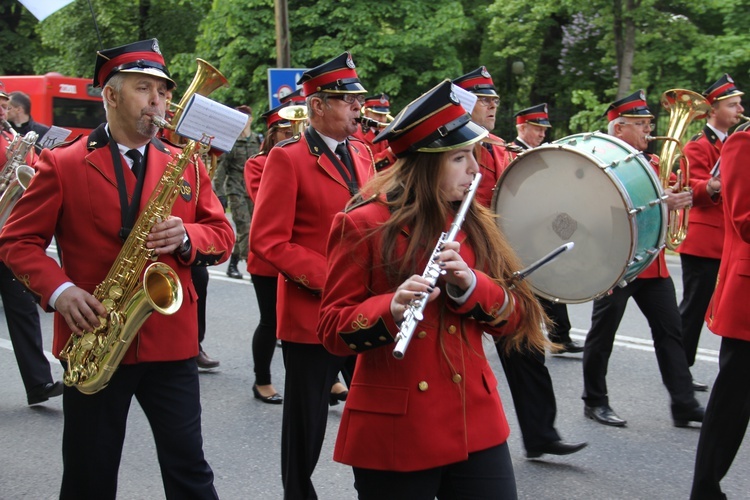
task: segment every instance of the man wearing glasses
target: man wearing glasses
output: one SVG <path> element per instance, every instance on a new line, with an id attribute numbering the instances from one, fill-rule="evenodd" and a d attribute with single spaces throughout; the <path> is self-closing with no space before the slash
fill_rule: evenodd
<path id="1" fill-rule="evenodd" d="M 347 358 L 331 355 L 319 342 L 316 331 L 321 295 L 326 273 L 326 243 L 333 218 L 374 174 L 372 155 L 364 143 L 351 137 L 357 129 L 360 112 L 366 91 L 361 84 L 350 54 L 346 52 L 331 60 L 304 73 L 297 84 L 302 86 L 305 95 L 310 125 L 304 132 L 278 144 L 270 151 L 260 182 L 250 234 L 251 251 L 279 270 L 277 297 L 277 335 L 281 340 L 286 372 L 282 423 L 281 463 L 285 499 L 317 498 L 311 478 L 319 457 L 326 430 L 330 390 Z"/>
<path id="2" fill-rule="evenodd" d="M 520 426 L 527 458 L 538 458 L 545 454 L 564 455 L 575 453 L 587 446 L 586 442 L 572 443 L 564 442 L 554 425 L 556 414 L 556 400 L 550 374 L 545 364 L 544 353 L 513 350 L 506 352 L 502 338 L 495 344 L 511 391 Z M 500 137 L 491 134 L 476 145 L 475 154 L 483 177 L 475 196 L 478 202 L 489 208 L 492 200 L 493 189 L 503 171 L 521 149 L 513 146 L 506 147 Z M 499 97 L 489 72 L 484 66 L 454 80 L 453 83 L 475 94 L 478 99 L 472 111 L 472 120 L 490 131 L 495 128 Z"/>
<path id="3" fill-rule="evenodd" d="M 626 421 L 618 416 L 609 405 L 606 378 L 609 358 L 611 354 L 616 332 L 625 311 L 628 300 L 631 296 L 647 319 L 650 326 L 661 377 L 671 397 L 671 409 L 674 425 L 678 427 L 687 427 L 690 422 L 703 422 L 704 409 L 695 397 L 682 342 L 680 318 L 673 281 L 669 275 L 663 249 L 656 260 L 634 280 L 626 286 L 613 288 L 612 293 L 594 301 L 591 326 L 585 342 L 583 360 L 584 391 L 582 398 L 585 404 L 583 415 L 601 424 L 621 427 L 626 425 Z M 641 90 L 611 104 L 605 113 L 609 121 L 608 132 L 640 151 L 644 151 L 648 143 L 647 137 L 653 129 L 652 121 L 653 116 L 647 105 L 645 93 Z M 669 210 L 679 210 L 691 204 L 692 192 L 673 193 L 666 189 L 666 202 Z M 658 158 L 644 152 L 654 169 L 658 172 Z"/>

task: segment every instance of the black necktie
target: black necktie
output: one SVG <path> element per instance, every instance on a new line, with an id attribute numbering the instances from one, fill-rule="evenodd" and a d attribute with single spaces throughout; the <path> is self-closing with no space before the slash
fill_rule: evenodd
<path id="1" fill-rule="evenodd" d="M 347 169 L 352 178 L 355 178 L 353 166 L 351 158 L 345 143 L 339 143 L 337 146 L 335 151 Z"/>
<path id="2" fill-rule="evenodd" d="M 133 162 L 131 169 L 132 172 L 138 180 L 141 177 L 144 169 L 143 162 L 143 156 L 139 151 L 135 149 L 128 150 L 126 154 Z"/>

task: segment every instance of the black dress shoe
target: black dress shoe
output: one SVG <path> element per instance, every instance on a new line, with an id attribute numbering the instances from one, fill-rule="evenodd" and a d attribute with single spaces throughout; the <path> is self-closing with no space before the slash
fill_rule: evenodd
<path id="1" fill-rule="evenodd" d="M 622 427 L 626 425 L 627 421 L 618 417 L 609 405 L 603 405 L 601 406 L 585 406 L 584 411 L 584 415 L 588 418 L 602 424 L 611 426 Z"/>
<path id="2" fill-rule="evenodd" d="M 689 426 L 690 422 L 695 422 L 699 423 L 702 422 L 705 414 L 705 407 L 699 406 L 687 411 L 673 411 L 673 416 L 674 426 L 682 428 Z"/>
<path id="3" fill-rule="evenodd" d="M 254 396 L 254 398 L 268 404 L 273 404 L 278 405 L 283 403 L 283 398 L 277 392 L 270 396 L 265 396 L 261 395 L 256 385 L 253 385 L 252 389 Z"/>
<path id="4" fill-rule="evenodd" d="M 695 392 L 706 392 L 709 390 L 709 386 L 706 384 L 692 380 L 692 387 Z"/>
<path id="5" fill-rule="evenodd" d="M 583 352 L 584 348 L 583 346 L 579 344 L 572 340 L 567 340 L 569 341 L 557 342 L 561 347 L 561 348 L 553 353 L 554 354 L 575 353 L 579 353 Z"/>
<path id="6" fill-rule="evenodd" d="M 337 393 L 330 393 L 329 398 L 329 406 L 333 406 L 338 405 L 340 401 L 346 401 L 348 394 L 348 390 L 347 390 Z"/>
<path id="7" fill-rule="evenodd" d="M 50 398 L 60 396 L 63 392 L 63 384 L 59 381 L 51 383 L 47 383 L 36 387 L 27 393 L 27 401 L 29 406 L 41 403 L 48 400 Z"/>
<path id="8" fill-rule="evenodd" d="M 566 455 L 578 452 L 579 451 L 587 446 L 587 442 L 575 443 L 566 443 L 560 440 L 550 442 L 538 448 L 527 449 L 526 456 L 531 459 L 540 457 L 544 454 L 559 455 Z"/>
<path id="9" fill-rule="evenodd" d="M 199 369 L 208 370 L 217 368 L 220 364 L 220 361 L 211 358 L 200 348 L 199 354 L 196 359 L 197 363 Z"/>

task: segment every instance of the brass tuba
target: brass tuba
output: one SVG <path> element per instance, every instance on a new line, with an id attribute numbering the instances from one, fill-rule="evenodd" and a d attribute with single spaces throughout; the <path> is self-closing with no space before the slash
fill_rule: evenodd
<path id="1" fill-rule="evenodd" d="M 659 177 L 663 189 L 669 188 L 670 175 L 681 158 L 684 163 L 684 168 L 676 170 L 677 177 L 674 192 L 690 190 L 689 183 L 689 162 L 683 153 L 682 138 L 688 126 L 693 120 L 704 118 L 711 108 L 705 98 L 699 94 L 689 90 L 679 89 L 672 89 L 663 93 L 661 97 L 661 104 L 670 114 L 666 136 L 647 136 L 647 140 L 666 140 L 661 150 L 660 155 Z M 689 206 L 681 210 L 670 210 L 668 217 L 666 244 L 667 248 L 674 251 L 687 237 Z"/>
<path id="2" fill-rule="evenodd" d="M 307 107 L 303 105 L 292 105 L 280 109 L 278 113 L 282 119 L 290 121 L 292 126 L 292 131 L 294 135 L 298 135 L 302 133 L 307 123 L 308 117 Z"/>
<path id="3" fill-rule="evenodd" d="M 156 256 L 145 245 L 148 234 L 156 223 L 168 217 L 179 194 L 183 173 L 188 164 L 195 161 L 199 143 L 188 140 L 181 152 L 174 154 L 120 251 L 107 276 L 96 288 L 93 295 L 107 309 L 107 317 L 101 319 L 99 327 L 70 337 L 59 356 L 68 362 L 63 379 L 66 385 L 75 387 L 84 394 L 93 394 L 106 387 L 140 328 L 154 310 L 167 315 L 175 313 L 182 305 L 182 288 L 176 272 L 163 262 L 153 262 L 147 267 L 148 260 L 156 260 Z M 173 120 L 175 125 L 192 94 L 207 95 L 227 82 L 221 73 L 200 58 L 198 71 L 179 104 Z M 160 118 L 154 118 L 154 123 L 173 132 L 175 127 Z M 175 135 L 176 140 L 182 139 Z"/>

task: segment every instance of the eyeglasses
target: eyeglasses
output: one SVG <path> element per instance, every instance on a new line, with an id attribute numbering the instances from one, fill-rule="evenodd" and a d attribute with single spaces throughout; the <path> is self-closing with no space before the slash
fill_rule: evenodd
<path id="1" fill-rule="evenodd" d="M 363 105 L 366 99 L 365 95 L 361 94 L 334 94 L 332 95 L 328 95 L 328 98 L 338 99 L 343 101 L 348 104 L 352 105 L 355 101 L 362 105 Z"/>
<path id="2" fill-rule="evenodd" d="M 655 128 L 655 124 L 651 122 L 641 121 L 637 122 L 621 122 L 622 125 L 631 125 L 640 128 L 648 128 L 652 132 Z"/>
<path id="3" fill-rule="evenodd" d="M 478 97 L 478 103 L 486 107 L 490 107 L 490 105 L 494 105 L 495 107 L 499 106 L 500 100 L 499 98 L 483 97 Z"/>

